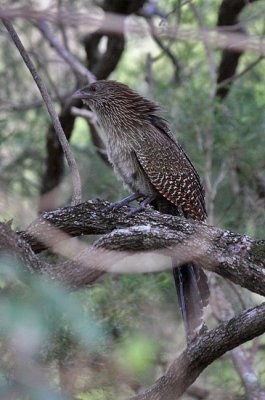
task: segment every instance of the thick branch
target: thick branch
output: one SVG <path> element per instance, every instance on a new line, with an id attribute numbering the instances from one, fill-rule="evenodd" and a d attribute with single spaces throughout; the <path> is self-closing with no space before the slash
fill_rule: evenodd
<path id="1" fill-rule="evenodd" d="M 206 225 L 183 220 L 178 218 L 165 216 L 155 212 L 147 212 L 130 219 L 141 221 L 144 225 L 127 228 L 119 229 L 101 238 L 94 247 L 83 250 L 79 256 L 79 264 L 77 259 L 63 263 L 49 264 L 40 261 L 27 244 L 20 238 L 18 242 L 14 233 L 10 244 L 2 247 L 18 254 L 26 264 L 31 266 L 31 269 L 40 271 L 74 287 L 80 287 L 87 283 L 92 282 L 103 273 L 108 264 L 106 260 L 111 260 L 110 264 L 115 266 L 119 262 L 121 272 L 126 270 L 121 263 L 127 255 L 127 267 L 130 263 L 143 264 L 137 252 L 135 260 L 131 255 L 133 250 L 170 247 L 166 252 L 170 255 L 181 247 L 184 239 L 185 245 L 178 254 L 180 258 L 190 256 L 191 246 L 189 241 L 194 239 L 195 245 L 192 254 L 198 260 L 210 262 L 217 251 L 216 258 L 220 257 L 219 273 L 222 274 L 223 270 L 236 272 L 238 278 L 247 275 L 243 259 L 244 257 L 252 268 L 251 251 L 253 244 L 262 244 L 260 250 L 264 249 L 265 244 L 246 237 L 240 237 L 227 231 L 223 231 Z M 244 312 L 240 316 L 222 324 L 217 328 L 201 337 L 184 351 L 181 356 L 172 363 L 165 375 L 161 378 L 149 389 L 133 399 L 142 400 L 175 399 L 182 395 L 204 368 L 227 351 L 252 338 L 264 332 L 265 328 L 265 304 Z M 80 230 L 85 229 L 89 219 L 94 222 L 89 228 L 91 232 L 109 231 L 109 223 L 115 214 L 119 214 L 119 224 L 127 224 L 124 209 L 117 213 L 113 213 L 109 219 L 105 215 L 101 219 L 96 218 L 96 209 L 92 213 L 93 207 L 82 210 L 79 206 L 55 211 L 58 219 L 59 214 L 73 218 L 75 208 L 79 208 Z M 39 218 L 32 226 L 40 232 L 45 225 Z M 264 287 L 262 269 L 260 268 L 261 275 L 256 280 L 256 286 Z M 45 219 L 49 221 L 48 232 L 52 232 L 50 213 L 45 213 Z M 104 213 L 105 202 L 100 204 L 102 208 L 98 207 L 97 211 L 99 215 Z M 247 281 L 255 283 L 255 276 L 248 275 Z M 264 255 L 260 252 L 259 256 L 262 260 L 264 269 Z M 220 255 L 220 245 L 223 245 L 223 251 Z M 94 271 L 89 267 L 93 265 L 97 267 Z M 84 221 L 84 215 L 88 215 L 88 220 Z M 198 246 L 202 249 L 202 253 L 198 253 Z M 231 263 L 228 267 L 226 264 L 228 259 Z M 1 241 L 4 236 L 1 229 Z M 75 227 L 77 220 L 72 220 Z M 155 263 L 160 262 L 156 256 Z M 98 267 L 103 265 L 103 271 Z M 225 251 L 229 252 L 225 257 Z M 198 237 L 203 238 L 200 242 Z M 177 248 L 173 247 L 177 243 Z M 239 266 L 242 261 L 241 269 Z M 125 251 L 116 251 L 121 249 Z"/>
<path id="2" fill-rule="evenodd" d="M 190 344 L 187 348 L 170 366 L 164 376 L 160 378 L 151 386 L 142 393 L 129 400 L 175 400 L 180 397 L 191 384 L 208 365 L 228 351 L 249 340 L 265 332 L 265 303 L 256 307 L 243 312 L 239 316 L 219 325 L 218 327 L 202 335 L 195 341 Z"/>
<path id="3" fill-rule="evenodd" d="M 240 378 L 245 389 L 246 394 L 248 399 L 254 399 L 258 400 L 264 398 L 265 392 L 261 388 L 257 377 L 252 367 L 251 363 L 246 354 L 246 352 L 243 346 L 238 346 L 229 353 L 233 361 L 236 370 Z M 222 289 L 219 282 L 215 279 L 211 279 L 211 289 L 212 299 L 211 304 L 214 316 L 220 322 L 233 318 L 235 315 L 232 304 L 230 303 Z"/>
<path id="4" fill-rule="evenodd" d="M 15 232 L 13 232 L 9 223 L 0 223 L 0 252 L 3 251 L 15 256 L 31 271 L 41 273 L 41 274 L 59 282 L 73 289 L 90 285 L 96 281 L 99 277 L 105 273 L 105 271 L 99 268 L 95 269 L 86 262 L 85 257 L 82 257 L 82 253 L 77 255 L 76 257 L 63 262 L 51 263 L 46 262 L 35 254 L 28 243 L 23 238 L 18 236 Z M 96 244 L 94 247 L 86 250 L 86 257 L 93 259 L 93 253 L 97 246 Z M 98 260 L 100 264 L 100 255 L 98 254 L 99 258 Z"/>
<path id="5" fill-rule="evenodd" d="M 61 230 L 72 236 L 79 236 L 83 234 L 108 234 L 100 238 L 98 242 L 99 246 L 109 251 L 118 250 L 121 258 L 125 262 L 113 266 L 111 258 L 103 259 L 99 267 L 105 270 L 111 270 L 117 272 L 143 272 L 143 270 L 136 270 L 136 265 L 144 264 L 128 256 L 134 255 L 146 262 L 146 271 L 157 270 L 171 267 L 167 257 L 175 257 L 181 265 L 192 261 L 203 268 L 213 271 L 234 282 L 256 293 L 265 295 L 265 241 L 254 239 L 194 221 L 161 214 L 150 209 L 132 217 L 127 217 L 127 211 L 126 207 L 114 212 L 105 211 L 108 203 L 99 200 L 90 201 L 76 206 L 61 208 L 51 212 L 47 212 L 33 222 L 25 232 L 21 232 L 20 236 L 29 242 L 35 251 L 39 251 L 62 240 L 57 230 Z M 150 265 L 150 253 L 155 254 L 159 253 L 166 258 L 159 260 L 156 256 L 155 262 Z"/>
<path id="6" fill-rule="evenodd" d="M 179 398 L 207 366 L 226 352 L 249 340 L 265 332 L 265 303 L 254 308 L 245 311 L 235 318 L 221 324 L 217 328 L 205 333 L 189 344 L 185 351 L 170 365 L 164 376 L 160 378 L 150 387 L 142 393 L 132 398 L 131 400 L 171 400 Z M 6 250 L 17 255 L 28 265 L 34 270 L 42 269 L 45 264 L 49 269 L 51 265 L 47 264 L 42 261 L 34 254 L 29 246 L 22 238 L 18 238 L 16 234 L 12 232 L 8 224 L 0 224 L 0 250 Z M 98 248 L 103 246 L 106 240 L 97 243 Z M 63 280 L 60 275 L 59 273 L 56 278 Z M 133 233 L 138 230 L 131 228 Z M 119 257 L 120 252 L 114 252 Z M 55 264 L 55 271 L 59 264 Z M 136 248 L 140 243 L 136 242 Z M 115 245 L 118 247 L 118 240 Z M 102 255 L 106 258 L 106 253 Z M 118 235 L 122 232 L 117 231 Z M 116 233 L 111 237 L 115 237 Z"/>

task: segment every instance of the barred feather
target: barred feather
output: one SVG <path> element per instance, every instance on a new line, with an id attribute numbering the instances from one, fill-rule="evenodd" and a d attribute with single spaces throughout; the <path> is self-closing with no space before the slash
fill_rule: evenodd
<path id="1" fill-rule="evenodd" d="M 206 217 L 204 193 L 199 176 L 190 160 L 182 148 L 175 139 L 166 120 L 159 115 L 160 107 L 154 102 L 145 98 L 122 83 L 111 81 L 98 81 L 76 93 L 76 97 L 80 98 L 94 110 L 105 132 L 108 156 L 117 175 L 129 189 L 142 195 L 156 197 L 156 207 L 162 211 L 171 214 L 178 214 L 179 210 L 187 217 L 203 221 Z M 190 263 L 173 270 L 180 304 L 187 332 L 187 339 L 192 337 L 202 328 L 203 306 L 207 305 L 209 293 L 206 276 L 203 271 Z"/>

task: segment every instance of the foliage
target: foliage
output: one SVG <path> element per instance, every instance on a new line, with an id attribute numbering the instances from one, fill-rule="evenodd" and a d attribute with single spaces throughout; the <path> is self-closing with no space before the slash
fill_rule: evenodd
<path id="1" fill-rule="evenodd" d="M 183 348 L 184 338 L 170 273 L 108 276 L 92 287 L 76 293 L 69 293 L 68 289 L 29 272 L 14 259 L 5 256 L 0 258 L 0 313 L 1 317 L 0 346 L 2 365 L 0 372 L 0 395 L 18 394 L 20 399 L 67 399 L 68 395 L 80 400 L 101 400 L 132 395 L 135 390 L 152 383 L 172 358 L 175 351 Z M 152 97 L 162 104 L 162 111 L 199 171 L 206 186 L 211 223 L 260 238 L 265 236 L 265 210 L 258 177 L 261 171 L 264 177 L 265 119 L 265 96 L 262 83 L 264 79 L 264 60 L 235 81 L 227 99 L 223 102 L 210 94 L 213 84 L 209 76 L 209 65 L 203 44 L 183 41 L 165 41 L 181 66 L 180 75 L 176 80 L 176 71 L 169 58 L 150 37 L 137 37 L 128 35 L 126 51 L 111 77 L 127 83 L 147 96 Z M 34 84 L 3 29 L 0 35 L 0 75 L 1 87 L 0 126 L 1 216 L 3 220 L 13 219 L 13 225 L 21 229 L 29 224 L 37 214 L 38 199 L 45 160 L 45 133 L 48 123 L 48 118 L 39 100 Z M 84 200 L 98 196 L 111 201 L 122 197 L 126 192 L 116 180 L 112 171 L 99 157 L 90 137 L 87 122 L 77 117 L 71 142 L 83 182 Z M 66 98 L 61 102 L 57 99 L 58 110 L 69 101 L 67 94 L 75 89 L 76 79 L 71 70 L 50 48 L 33 25 L 26 21 L 19 21 L 17 25 L 22 39 L 32 56 L 53 96 L 58 92 Z M 236 394 L 243 393 L 242 384 L 229 358 L 219 360 L 200 377 L 199 383 Z M 188 4 L 179 7 L 180 2 L 159 0 L 158 4 L 165 14 L 172 12 L 168 21 L 179 19 L 182 24 L 199 25 Z M 252 34 L 263 34 L 264 29 L 259 12 L 262 8 L 261 1 L 245 10 L 241 18 L 248 21 L 247 28 Z M 206 26 L 214 26 L 220 1 L 200 1 L 196 4 Z M 68 30 L 71 51 L 82 59 L 80 39 L 84 34 L 84 28 L 76 26 Z M 257 376 L 264 381 L 264 369 L 261 361 L 264 357 L 264 343 L 258 351 L 254 365 Z M 67 204 L 70 192 L 70 184 L 67 175 L 61 185 L 59 204 Z M 252 53 L 241 57 L 238 74 L 258 57 Z M 215 65 L 220 62 L 220 50 L 211 50 Z M 151 56 L 151 82 L 147 83 L 148 79 L 147 55 Z M 70 6 L 90 9 L 86 2 L 76 1 Z M 34 106 L 15 111 L 13 105 L 26 105 L 30 103 Z M 59 28 L 55 33 L 62 38 L 62 33 Z M 210 324 L 216 323 L 210 315 Z M 216 195 L 211 197 L 216 186 Z M 156 23 L 160 23 L 160 18 L 156 17 Z"/>

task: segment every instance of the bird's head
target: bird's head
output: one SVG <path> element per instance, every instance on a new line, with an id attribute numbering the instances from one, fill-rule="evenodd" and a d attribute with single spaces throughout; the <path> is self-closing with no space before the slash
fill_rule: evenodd
<path id="1" fill-rule="evenodd" d="M 84 104 L 89 106 L 98 113 L 105 113 L 103 114 L 114 112 L 127 113 L 127 118 L 131 115 L 139 115 L 143 116 L 155 112 L 159 109 L 158 105 L 152 101 L 145 98 L 124 84 L 116 81 L 108 80 L 99 80 L 75 92 L 73 98 L 82 100 Z"/>
<path id="2" fill-rule="evenodd" d="M 114 81 L 100 80 L 102 81 L 96 81 L 91 84 L 80 89 L 74 93 L 73 98 L 82 100 L 84 104 L 88 105 L 94 109 L 101 108 L 108 104 L 109 105 L 113 104 L 113 102 L 122 101 L 122 95 L 128 96 L 128 90 L 131 90 L 127 86 L 121 83 Z"/>

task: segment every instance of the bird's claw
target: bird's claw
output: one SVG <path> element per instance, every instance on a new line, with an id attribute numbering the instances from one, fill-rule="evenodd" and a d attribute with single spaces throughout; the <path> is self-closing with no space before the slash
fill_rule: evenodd
<path id="1" fill-rule="evenodd" d="M 130 210 L 127 215 L 127 217 L 130 217 L 143 210 L 155 199 L 155 196 L 147 196 L 140 202 L 139 206 L 135 207 L 131 207 L 127 204 L 129 203 L 140 198 L 140 197 L 144 197 L 142 195 L 135 193 L 119 201 L 113 203 L 106 207 L 106 211 L 112 211 L 126 205 Z"/>
<path id="2" fill-rule="evenodd" d="M 139 206 L 132 209 L 127 215 L 127 217 L 128 217 L 132 216 L 141 211 L 145 210 L 148 205 L 155 199 L 155 196 L 147 196 L 139 205 Z"/>
<path id="3" fill-rule="evenodd" d="M 131 195 L 126 197 L 125 198 L 115 202 L 106 207 L 106 211 L 111 211 L 116 210 L 122 207 L 123 206 L 127 205 L 129 208 L 128 204 L 133 201 L 138 199 L 143 196 L 137 193 L 135 193 Z"/>

